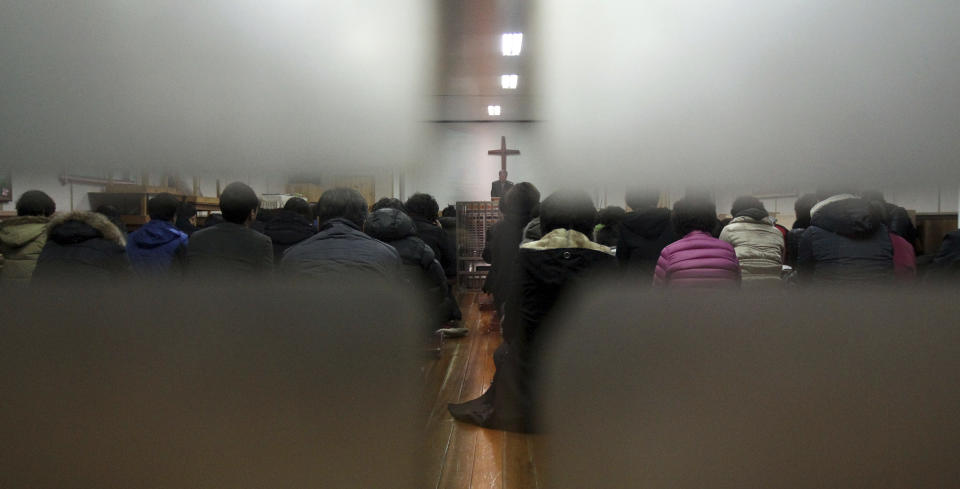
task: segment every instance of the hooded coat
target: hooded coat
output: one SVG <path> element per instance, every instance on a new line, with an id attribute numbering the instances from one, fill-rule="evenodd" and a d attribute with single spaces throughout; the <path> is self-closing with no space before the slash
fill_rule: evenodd
<path id="1" fill-rule="evenodd" d="M 418 217 L 411 216 L 417 228 L 418 236 L 431 248 L 444 270 L 446 277 L 457 277 L 456 248 L 455 242 L 451 240 L 442 227 L 426 219 Z"/>
<path id="2" fill-rule="evenodd" d="M 774 226 L 774 220 L 767 215 L 766 211 L 759 209 L 747 209 L 725 226 L 720 235 L 720 239 L 729 243 L 733 246 L 740 264 L 743 281 L 772 280 L 779 281 L 782 271 L 783 259 L 785 247 L 784 234 Z"/>
<path id="3" fill-rule="evenodd" d="M 129 235 L 126 249 L 133 271 L 139 276 L 145 278 L 151 278 L 168 274 L 172 272 L 177 275 L 182 274 L 185 266 L 188 240 L 187 234 L 168 221 L 158 220 L 152 220 Z"/>
<path id="4" fill-rule="evenodd" d="M 437 306 L 429 315 L 435 319 L 435 325 L 455 318 L 452 305 L 453 298 L 449 292 L 445 275 L 441 266 L 430 247 L 417 236 L 417 230 L 411 218 L 398 209 L 384 208 L 371 213 L 364 224 L 364 231 L 369 235 L 394 247 L 402 260 L 401 276 L 409 283 L 423 292 L 428 302 Z"/>
<path id="5" fill-rule="evenodd" d="M 616 270 L 616 261 L 610 249 L 592 242 L 583 234 L 573 230 L 555 229 L 540 240 L 524 244 L 518 255 L 516 281 L 508 308 L 518 312 L 508 314 L 504 323 L 504 342 L 493 354 L 496 370 L 491 387 L 481 397 L 459 404 L 449 404 L 448 409 L 456 419 L 489 428 L 517 431 L 535 431 L 537 427 L 533 415 L 536 411 L 536 378 L 540 355 L 540 346 L 551 332 L 553 324 L 547 317 L 566 292 L 596 275 Z"/>
<path id="6" fill-rule="evenodd" d="M 886 282 L 893 278 L 894 270 L 893 256 L 894 250 L 888 231 L 871 210 L 868 202 L 850 195 L 838 195 L 820 202 L 811 211 L 812 216 L 810 225 L 803 234 L 799 246 L 797 261 L 798 275 L 801 281 L 808 283 L 839 285 Z"/>
<path id="7" fill-rule="evenodd" d="M 661 253 L 656 266 L 653 283 L 657 286 L 680 287 L 736 287 L 740 285 L 741 277 L 740 265 L 735 250 L 731 244 L 716 238 L 704 231 L 692 231 L 681 239 L 665 247 Z"/>
<path id="8" fill-rule="evenodd" d="M 69 281 L 98 282 L 108 282 L 130 277 L 130 263 L 127 257 L 125 248 L 126 242 L 121 232 L 107 217 L 97 213 L 81 211 L 74 211 L 51 218 L 47 231 L 47 240 L 38 259 L 32 282 L 48 284 Z"/>
<path id="9" fill-rule="evenodd" d="M 356 224 L 346 218 L 334 218 L 328 220 L 321 225 L 318 233 L 304 241 L 288 249 L 283 256 L 280 265 L 280 271 L 286 275 L 315 278 L 325 278 L 339 274 L 371 273 L 375 276 L 395 281 L 400 271 L 401 259 L 395 248 L 362 232 Z"/>
<path id="10" fill-rule="evenodd" d="M 274 253 L 274 262 L 278 264 L 284 252 L 291 247 L 313 236 L 318 232 L 313 222 L 297 212 L 286 210 L 280 210 L 269 220 L 264 223 L 263 233 L 271 239 Z"/>
<path id="11" fill-rule="evenodd" d="M 662 208 L 649 208 L 627 213 L 620 225 L 619 238 L 616 250 L 616 255 L 621 268 L 644 284 L 648 284 L 653 277 L 656 264 L 664 247 L 678 239 L 672 228 L 671 219 L 671 210 Z"/>
<path id="12" fill-rule="evenodd" d="M 28 284 L 35 269 L 37 260 L 46 242 L 47 228 L 50 218 L 43 216 L 18 216 L 0 222 L 0 253 L 4 258 L 4 263 L 0 271 L 0 282 L 7 284 Z"/>

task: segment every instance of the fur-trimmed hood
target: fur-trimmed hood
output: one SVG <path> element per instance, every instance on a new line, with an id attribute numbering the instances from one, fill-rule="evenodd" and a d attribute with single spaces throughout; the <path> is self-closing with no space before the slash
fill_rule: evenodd
<path id="1" fill-rule="evenodd" d="M 119 229 L 105 216 L 97 213 L 85 211 L 73 211 L 68 213 L 60 214 L 51 219 L 48 228 L 48 239 L 61 244 L 73 244 L 96 238 L 102 238 L 117 244 L 122 247 L 126 247 L 126 241 Z"/>
<path id="2" fill-rule="evenodd" d="M 613 251 L 609 247 L 601 245 L 591 241 L 586 235 L 575 230 L 570 230 L 559 228 L 554 230 L 543 236 L 540 240 L 522 244 L 520 248 L 531 250 L 545 250 L 565 248 L 577 248 L 588 249 L 613 255 Z"/>

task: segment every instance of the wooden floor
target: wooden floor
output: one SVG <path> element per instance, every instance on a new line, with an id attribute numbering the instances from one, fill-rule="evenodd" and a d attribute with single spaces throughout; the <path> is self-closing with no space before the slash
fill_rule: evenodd
<path id="1" fill-rule="evenodd" d="M 492 316 L 492 311 L 480 311 L 478 293 L 466 292 L 459 295 L 463 316 L 463 325 L 471 330 L 467 337 L 445 341 L 438 359 L 428 361 L 424 368 L 425 394 L 425 407 L 429 412 L 426 428 L 426 459 L 425 487 L 439 489 L 533 489 L 542 487 L 534 458 L 534 436 L 481 428 L 453 420 L 447 410 L 447 403 L 470 400 L 480 395 L 488 388 L 494 372 L 492 354 L 502 341 L 499 332 L 486 332 Z"/>

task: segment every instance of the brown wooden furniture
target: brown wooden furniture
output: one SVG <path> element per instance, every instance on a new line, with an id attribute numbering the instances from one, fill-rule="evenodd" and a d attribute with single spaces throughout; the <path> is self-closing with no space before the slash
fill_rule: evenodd
<path id="1" fill-rule="evenodd" d="M 203 197 L 183 194 L 180 190 L 169 187 L 154 186 L 134 184 L 107 184 L 104 192 L 88 192 L 92 210 L 102 205 L 112 205 L 120 211 L 120 218 L 124 223 L 129 231 L 135 230 L 150 220 L 147 211 L 147 202 L 152 196 L 162 193 L 169 193 L 187 202 L 193 203 L 197 210 L 198 224 L 202 224 L 211 211 L 219 211 L 219 199 L 210 197 Z"/>
<path id="2" fill-rule="evenodd" d="M 942 243 L 944 235 L 958 229 L 958 213 L 917 213 L 915 218 L 918 234 L 917 252 L 921 255 L 936 254 Z"/>

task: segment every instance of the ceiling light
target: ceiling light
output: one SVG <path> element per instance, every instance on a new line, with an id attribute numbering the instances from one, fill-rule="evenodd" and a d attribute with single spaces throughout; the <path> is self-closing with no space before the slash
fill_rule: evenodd
<path id="1" fill-rule="evenodd" d="M 491 105 L 487 107 L 488 113 L 488 115 L 493 116 L 499 116 L 501 113 L 501 106 L 497 105 Z"/>
<path id="2" fill-rule="evenodd" d="M 501 85 L 503 89 L 516 89 L 518 81 L 518 74 L 506 74 L 501 76 Z"/>
<path id="3" fill-rule="evenodd" d="M 521 33 L 506 33 L 502 35 L 501 49 L 504 56 L 515 56 L 519 55 L 521 51 L 523 34 Z"/>

